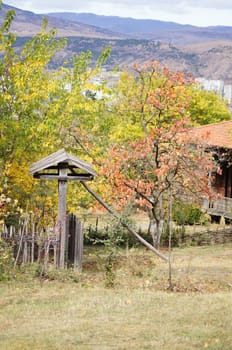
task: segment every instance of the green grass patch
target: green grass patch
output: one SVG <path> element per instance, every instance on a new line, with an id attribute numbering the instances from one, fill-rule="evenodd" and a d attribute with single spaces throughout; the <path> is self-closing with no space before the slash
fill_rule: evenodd
<path id="1" fill-rule="evenodd" d="M 24 268 L 13 282 L 8 282 L 0 284 L 0 350 L 7 350 L 56 350 L 63 349 L 67 350 L 142 349 L 182 350 L 201 349 L 226 350 L 232 349 L 231 316 L 232 302 L 232 244 L 205 247 L 192 247 L 173 250 L 173 266 L 174 292 L 167 292 L 167 264 L 145 249 L 119 250 L 114 263 L 115 283 L 113 288 L 105 288 L 104 258 L 106 254 L 103 248 L 93 247 L 85 249 L 82 275 L 70 271 L 55 271 L 51 269 L 44 278 L 32 277 L 32 268 Z"/>

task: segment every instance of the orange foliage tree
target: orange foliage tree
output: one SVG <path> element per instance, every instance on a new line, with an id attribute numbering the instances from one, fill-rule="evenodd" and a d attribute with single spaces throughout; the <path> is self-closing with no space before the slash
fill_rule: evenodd
<path id="1" fill-rule="evenodd" d="M 162 68 L 155 62 L 141 67 L 135 66 L 135 79 L 129 79 L 132 90 L 124 88 L 121 98 L 119 111 L 124 111 L 123 117 L 126 118 L 130 129 L 131 123 L 135 123 L 142 133 L 137 133 L 136 139 L 131 138 L 115 144 L 110 148 L 102 169 L 102 173 L 108 180 L 113 190 L 110 193 L 107 185 L 107 196 L 120 210 L 130 203 L 135 208 L 146 212 L 150 220 L 150 231 L 155 246 L 159 246 L 164 221 L 167 216 L 167 205 L 171 191 L 173 197 L 183 199 L 187 194 L 191 200 L 208 195 L 208 182 L 207 173 L 213 165 L 212 157 L 204 151 L 203 143 L 193 138 L 188 117 L 188 99 L 186 91 L 186 85 L 191 84 L 191 80 L 181 73 L 172 73 L 166 68 Z M 128 113 L 125 111 L 126 104 Z"/>
<path id="2" fill-rule="evenodd" d="M 178 121 L 168 129 L 160 128 L 155 128 L 151 130 L 149 136 L 143 138 L 136 142 L 127 143 L 127 146 L 116 147 L 112 147 L 109 152 L 109 157 L 106 159 L 103 171 L 113 189 L 110 195 L 112 202 L 117 204 L 118 209 L 124 208 L 128 203 L 132 204 L 134 208 L 142 210 L 149 216 L 150 222 L 150 231 L 155 246 L 159 245 L 165 217 L 167 217 L 167 208 L 171 189 L 172 196 L 177 199 L 186 200 L 194 202 L 198 201 L 209 194 L 208 179 L 207 174 L 213 165 L 212 159 L 210 154 L 205 153 L 203 146 L 199 141 L 193 138 L 189 129 L 186 129 L 186 121 Z"/>

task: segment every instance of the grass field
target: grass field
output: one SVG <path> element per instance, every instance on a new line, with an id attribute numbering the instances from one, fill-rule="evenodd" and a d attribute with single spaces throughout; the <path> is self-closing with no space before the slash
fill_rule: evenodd
<path id="1" fill-rule="evenodd" d="M 103 250 L 98 248 L 87 248 L 84 255 L 83 274 L 50 272 L 49 278 L 33 278 L 26 269 L 14 282 L 0 284 L 0 350 L 38 350 L 49 349 L 77 350 L 132 349 L 186 350 L 197 349 L 232 350 L 232 244 L 203 247 L 177 248 L 173 252 L 173 276 L 174 292 L 167 291 L 167 264 L 145 249 L 119 250 L 114 266 L 115 278 L 115 285 L 113 289 L 105 288 L 104 261 L 105 255 Z"/>

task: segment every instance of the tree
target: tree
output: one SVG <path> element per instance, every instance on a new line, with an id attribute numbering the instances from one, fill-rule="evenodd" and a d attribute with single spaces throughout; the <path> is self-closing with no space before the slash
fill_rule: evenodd
<path id="1" fill-rule="evenodd" d="M 15 51 L 14 47 L 15 35 L 10 32 L 10 26 L 15 15 L 14 11 L 9 11 L 0 29 L 0 46 L 2 55 L 2 59 L 0 65 L 0 112 L 1 116 L 0 127 L 0 149 L 1 187 L 12 197 L 20 199 L 27 198 L 32 188 L 32 182 L 28 174 L 28 163 L 35 159 L 37 153 L 42 152 L 48 147 L 49 141 L 52 145 L 56 129 L 53 129 L 59 112 L 57 106 L 57 98 L 60 89 L 59 72 L 48 72 L 47 65 L 53 55 L 64 45 L 64 41 L 59 39 L 55 39 L 55 31 L 53 30 L 46 32 L 46 20 L 43 24 L 41 32 L 27 42 L 23 50 L 19 53 Z"/>
<path id="2" fill-rule="evenodd" d="M 157 61 L 147 62 L 143 65 L 135 64 L 132 71 L 123 73 L 118 85 L 117 96 L 115 100 L 115 107 L 114 111 L 118 122 L 116 127 L 112 131 L 111 139 L 126 141 L 133 138 L 135 140 L 149 134 L 149 130 L 154 127 L 163 127 L 168 126 L 176 121 L 188 116 L 188 110 L 190 99 L 188 88 L 193 82 L 192 77 L 180 72 L 171 72 L 167 67 L 163 66 Z"/>
<path id="3" fill-rule="evenodd" d="M 207 173 L 213 164 L 209 155 L 205 153 L 200 141 L 192 138 L 191 133 L 186 127 L 186 121 L 179 121 L 169 128 L 155 128 L 151 130 L 149 135 L 136 142 L 129 142 L 125 145 L 120 147 L 112 147 L 105 163 L 103 174 L 108 180 L 113 189 L 109 195 L 112 203 L 117 203 L 118 208 L 121 209 L 130 203 L 136 209 L 144 211 L 148 216 L 150 220 L 150 231 L 155 246 L 159 246 L 164 221 L 167 216 L 168 198 L 168 194 L 171 187 L 173 197 L 184 199 L 188 196 L 188 200 L 197 201 L 208 194 L 208 182 Z"/>
<path id="4" fill-rule="evenodd" d="M 157 62 L 150 62 L 142 67 L 135 65 L 135 76 L 129 75 L 121 81 L 121 94 L 116 107 L 119 111 L 119 117 L 120 123 L 118 129 L 124 127 L 128 133 L 124 131 L 122 140 L 118 139 L 110 149 L 103 168 L 103 174 L 114 189 L 111 193 L 107 186 L 107 191 L 112 203 L 117 203 L 118 208 L 122 208 L 129 203 L 146 212 L 150 220 L 150 231 L 155 246 L 159 245 L 164 222 L 167 212 L 168 193 L 171 186 L 173 197 L 183 197 L 186 193 L 191 194 L 191 199 L 197 198 L 199 194 L 206 194 L 208 189 L 207 171 L 212 165 L 209 155 L 205 154 L 198 140 L 193 140 L 189 131 L 192 122 L 188 119 L 189 96 L 188 88 L 192 83 L 192 79 L 181 73 L 172 73 L 166 67 L 162 68 Z M 131 135 L 135 135 L 134 139 Z"/>
<path id="5" fill-rule="evenodd" d="M 225 102 L 212 92 L 200 90 L 198 85 L 191 75 L 186 75 L 181 72 L 173 72 L 155 60 L 154 62 L 148 62 L 143 65 L 135 64 L 132 70 L 128 71 L 124 71 L 121 75 L 117 89 L 115 93 L 114 104 L 115 108 L 114 111 L 117 122 L 111 129 L 110 138 L 116 142 L 120 141 L 135 140 L 141 137 L 146 133 L 149 132 L 149 128 L 153 126 L 157 127 L 171 124 L 178 120 L 188 117 L 191 125 L 201 124 L 200 125 L 231 119 L 231 114 Z"/>
<path id="6" fill-rule="evenodd" d="M 188 109 L 190 114 L 190 117 L 194 124 L 202 125 L 219 122 L 225 120 L 231 120 L 231 113 L 225 101 L 213 92 L 210 91 L 200 90 L 197 84 L 190 88 L 190 98 L 191 96 L 189 107 Z"/>
<path id="7" fill-rule="evenodd" d="M 9 11 L 0 29 L 0 49 L 2 57 L 0 64 L 0 112 L 1 116 L 0 127 L 0 163 L 1 175 L 0 192 L 4 192 L 8 196 L 19 200 L 21 206 L 25 208 L 26 204 L 29 200 L 38 203 L 42 187 L 46 196 L 51 193 L 50 203 L 54 192 L 52 183 L 42 186 L 34 181 L 28 173 L 28 166 L 36 160 L 62 147 L 71 148 L 87 156 L 85 151 L 92 140 L 89 135 L 99 132 L 100 118 L 100 112 L 104 107 L 104 101 L 96 101 L 84 95 L 85 89 L 100 89 L 95 84 L 90 82 L 91 76 L 100 72 L 102 63 L 106 60 L 109 54 L 109 48 L 105 49 L 99 57 L 96 65 L 90 67 L 92 52 L 87 52 L 71 58 L 68 64 L 55 71 L 49 70 L 49 63 L 56 53 L 64 47 L 66 39 L 56 39 L 56 30 L 47 30 L 47 19 L 42 24 L 41 32 L 26 42 L 21 52 L 16 51 L 14 47 L 15 35 L 10 32 L 11 25 L 15 15 L 15 11 Z"/>

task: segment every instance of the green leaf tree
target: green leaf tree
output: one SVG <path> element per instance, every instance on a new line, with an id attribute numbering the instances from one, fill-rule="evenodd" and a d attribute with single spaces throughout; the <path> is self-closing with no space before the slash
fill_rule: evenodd
<path id="1" fill-rule="evenodd" d="M 56 30 L 47 30 L 47 20 L 43 20 L 41 32 L 26 42 L 20 53 L 14 47 L 15 35 L 10 32 L 11 25 L 15 14 L 13 10 L 6 14 L 5 19 L 0 29 L 0 47 L 2 59 L 0 65 L 0 112 L 1 116 L 0 125 L 0 146 L 1 192 L 6 193 L 9 198 L 15 198 L 19 200 L 21 206 L 25 207 L 29 200 L 38 204 L 42 193 L 47 198 L 47 202 L 53 202 L 52 198 L 56 192 L 53 184 L 40 184 L 32 179 L 28 174 L 28 166 L 33 162 L 63 147 L 88 158 L 91 152 L 87 151 L 91 143 L 95 143 L 94 154 L 101 153 L 95 138 L 109 127 L 110 123 L 104 125 L 103 111 L 105 107 L 105 99 L 94 99 L 85 94 L 87 90 L 106 94 L 106 89 L 104 85 L 99 86 L 90 78 L 100 73 L 102 65 L 110 54 L 110 48 L 106 48 L 99 57 L 97 63 L 93 65 L 91 52 L 87 52 L 71 58 L 69 63 L 54 71 L 49 69 L 49 64 L 54 57 L 66 45 L 66 39 L 56 38 Z"/>
<path id="2" fill-rule="evenodd" d="M 190 90 L 190 102 L 188 110 L 189 110 L 190 117 L 192 121 L 195 125 L 203 125 L 218 122 L 225 120 L 231 120 L 231 113 L 225 100 L 221 98 L 218 94 L 213 93 L 215 92 L 200 90 L 196 83 Z"/>

